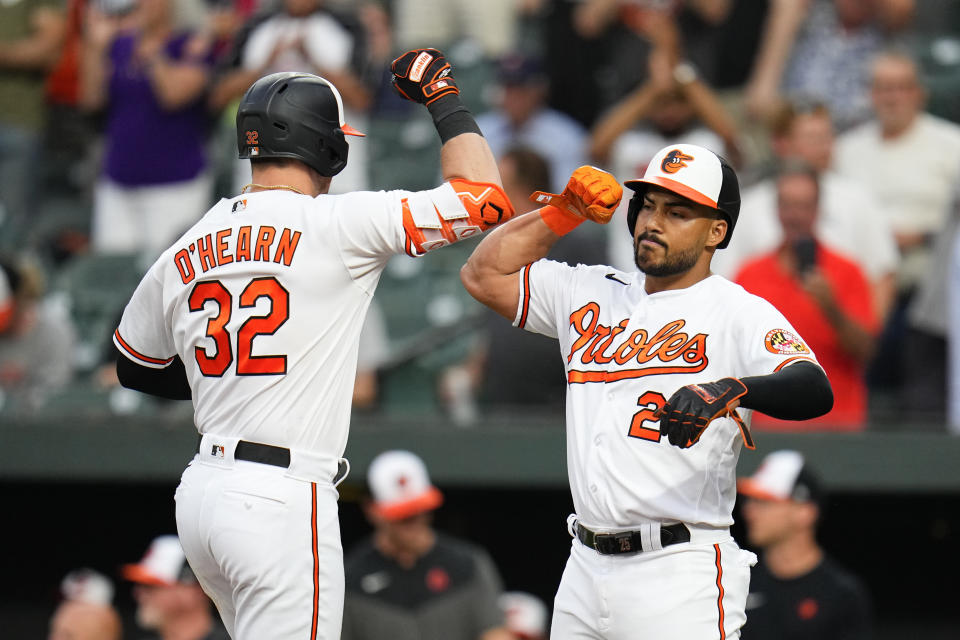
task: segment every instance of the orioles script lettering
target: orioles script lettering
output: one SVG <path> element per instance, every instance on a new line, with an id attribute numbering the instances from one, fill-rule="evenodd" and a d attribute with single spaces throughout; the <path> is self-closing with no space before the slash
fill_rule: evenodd
<path id="1" fill-rule="evenodd" d="M 624 319 L 612 327 L 599 323 L 600 305 L 591 301 L 570 315 L 570 325 L 577 334 L 566 360 L 571 366 L 568 372 L 568 383 L 609 382 L 653 375 L 700 372 L 707 366 L 706 346 L 707 334 L 699 333 L 692 335 L 683 331 L 686 323 L 683 319 L 672 320 L 651 335 L 646 329 L 637 329 L 627 336 L 626 331 L 630 319 Z M 603 370 L 575 370 L 576 362 L 586 365 L 606 365 L 612 363 L 618 366 Z"/>

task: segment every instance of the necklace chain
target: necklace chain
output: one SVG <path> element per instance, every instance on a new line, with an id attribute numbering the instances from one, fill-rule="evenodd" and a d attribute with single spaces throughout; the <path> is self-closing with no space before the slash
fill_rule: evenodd
<path id="1" fill-rule="evenodd" d="M 286 190 L 294 192 L 301 195 L 306 195 L 304 192 L 294 187 L 287 185 L 273 185 L 269 186 L 251 182 L 243 186 L 241 190 L 241 194 L 246 193 L 247 190 L 254 187 L 266 190 Z"/>

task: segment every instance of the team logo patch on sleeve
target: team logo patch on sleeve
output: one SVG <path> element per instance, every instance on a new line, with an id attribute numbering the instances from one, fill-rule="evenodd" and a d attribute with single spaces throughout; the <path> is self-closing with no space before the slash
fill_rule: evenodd
<path id="1" fill-rule="evenodd" d="M 798 336 L 788 331 L 781 329 L 775 329 L 770 331 L 766 334 L 764 342 L 767 350 L 776 354 L 787 354 L 792 355 L 810 353 L 809 348 L 802 342 Z"/>

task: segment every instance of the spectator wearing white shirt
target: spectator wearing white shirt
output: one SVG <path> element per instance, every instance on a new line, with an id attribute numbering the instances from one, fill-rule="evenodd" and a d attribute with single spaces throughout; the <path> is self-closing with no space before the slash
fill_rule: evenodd
<path id="1" fill-rule="evenodd" d="M 825 105 L 817 103 L 794 103 L 784 107 L 773 123 L 773 149 L 780 160 L 803 162 L 817 173 L 820 187 L 820 214 L 817 221 L 817 235 L 823 243 L 857 263 L 868 277 L 877 318 L 885 318 L 893 303 L 895 292 L 895 278 L 899 257 L 896 242 L 881 200 L 862 181 L 839 174 L 831 168 L 834 152 L 834 130 L 829 111 Z M 742 191 L 741 218 L 744 222 L 724 252 L 717 253 L 712 264 L 713 271 L 729 278 L 749 259 L 777 248 L 782 239 L 782 230 L 777 218 L 775 181 L 768 178 Z"/>
<path id="2" fill-rule="evenodd" d="M 871 97 L 875 118 L 838 138 L 835 167 L 841 173 L 866 183 L 884 204 L 901 253 L 901 261 L 897 276 L 897 300 L 888 320 L 870 376 L 872 387 L 890 393 L 892 407 L 909 411 L 913 407 L 942 412 L 946 363 L 943 338 L 930 332 L 925 310 L 908 310 L 916 292 L 931 286 L 945 263 L 938 265 L 935 259 L 935 245 L 938 238 L 949 231 L 950 210 L 960 170 L 960 126 L 931 115 L 923 110 L 926 97 L 916 62 L 907 54 L 889 50 L 875 58 L 872 67 Z M 939 406 L 929 406 L 935 400 Z M 925 386 L 926 392 L 917 394 Z"/>

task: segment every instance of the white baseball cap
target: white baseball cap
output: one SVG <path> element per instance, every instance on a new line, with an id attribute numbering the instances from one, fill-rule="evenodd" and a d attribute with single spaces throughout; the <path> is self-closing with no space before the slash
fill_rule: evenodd
<path id="1" fill-rule="evenodd" d="M 419 457 L 409 451 L 393 450 L 379 454 L 371 463 L 367 475 L 368 484 L 373 498 L 372 510 L 378 515 L 387 520 L 397 520 L 435 509 L 443 503 L 443 497 L 440 491 L 432 485 L 425 465 Z"/>
<path id="2" fill-rule="evenodd" d="M 813 502 L 819 501 L 820 495 L 819 483 L 806 464 L 803 455 L 794 450 L 780 450 L 767 455 L 752 476 L 739 479 L 737 484 L 738 492 L 746 496 L 763 500 L 780 501 Z"/>
<path id="3" fill-rule="evenodd" d="M 173 586 L 180 583 L 194 583 L 196 579 L 186 560 L 180 541 L 176 535 L 164 535 L 153 539 L 145 555 L 139 563 L 123 565 L 122 572 L 124 578 L 132 582 L 160 586 Z"/>
<path id="4" fill-rule="evenodd" d="M 498 603 L 505 615 L 505 624 L 507 629 L 523 640 L 531 640 L 546 638 L 547 624 L 547 609 L 542 600 L 529 593 L 517 591 L 504 592 L 498 599 Z"/>
<path id="5" fill-rule="evenodd" d="M 691 144 L 676 144 L 664 147 L 657 152 L 648 165 L 642 178 L 628 180 L 623 183 L 641 197 L 649 185 L 658 186 L 697 203 L 719 210 L 727 215 L 729 228 L 725 237 L 717 248 L 727 247 L 738 218 L 740 207 L 739 183 L 732 167 L 722 158 L 707 148 Z M 632 220 L 628 224 L 632 234 L 636 213 L 631 211 Z"/>
<path id="6" fill-rule="evenodd" d="M 114 593 L 114 586 L 111 580 L 93 569 L 85 568 L 79 568 L 68 573 L 61 582 L 60 588 L 62 596 L 67 600 L 102 606 L 111 605 Z"/>

